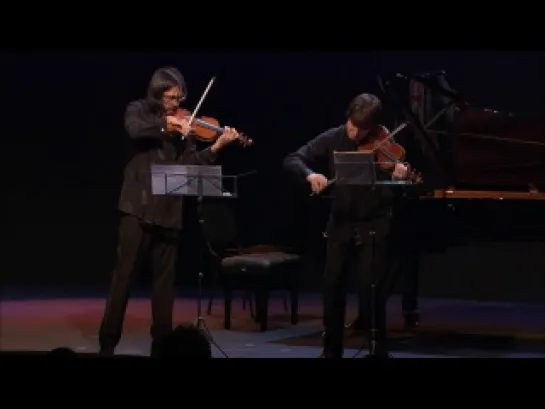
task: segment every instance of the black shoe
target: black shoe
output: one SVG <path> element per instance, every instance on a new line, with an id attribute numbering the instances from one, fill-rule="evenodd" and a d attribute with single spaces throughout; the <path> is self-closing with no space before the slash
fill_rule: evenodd
<path id="1" fill-rule="evenodd" d="M 420 319 L 419 313 L 417 312 L 405 312 L 403 313 L 404 319 L 404 330 L 408 332 L 409 332 L 413 331 L 419 327 Z"/>

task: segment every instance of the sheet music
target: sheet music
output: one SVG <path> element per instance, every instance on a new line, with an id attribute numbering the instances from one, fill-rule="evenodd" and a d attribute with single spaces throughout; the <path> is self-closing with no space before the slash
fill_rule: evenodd
<path id="1" fill-rule="evenodd" d="M 221 166 L 196 166 L 191 165 L 187 166 L 181 165 L 152 165 L 151 170 L 151 175 L 152 193 L 155 195 L 167 195 L 208 196 L 223 196 L 223 176 Z"/>

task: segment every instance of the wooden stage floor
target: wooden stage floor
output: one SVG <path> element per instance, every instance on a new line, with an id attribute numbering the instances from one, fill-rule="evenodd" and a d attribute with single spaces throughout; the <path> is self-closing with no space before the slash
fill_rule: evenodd
<path id="1" fill-rule="evenodd" d="M 403 333 L 399 298 L 394 296 L 389 305 L 389 321 L 392 357 L 400 358 L 545 358 L 545 305 L 522 305 L 518 304 L 429 299 L 421 300 L 422 325 L 414 336 Z M 44 351 L 63 346 L 82 352 L 97 352 L 97 331 L 104 305 L 103 296 L 56 294 L 46 296 L 18 291 L 16 295 L 4 295 L 0 308 L 0 351 Z M 279 296 L 274 295 L 270 311 L 270 330 L 261 333 L 238 299 L 234 307 L 232 330 L 222 330 L 223 306 L 221 298 L 215 301 L 213 314 L 204 318 L 216 341 L 230 358 L 315 358 L 321 351 L 321 300 L 319 295 L 309 294 L 302 297 L 300 308 L 301 316 L 299 325 L 291 326 Z M 147 298 L 135 296 L 130 302 L 125 323 L 125 332 L 116 353 L 144 356 L 149 352 L 150 303 Z M 175 306 L 175 323 L 195 322 L 197 310 L 196 298 L 186 296 L 177 298 Z M 362 338 L 348 338 L 345 357 L 353 357 L 363 345 Z M 356 302 L 352 297 L 349 302 L 349 317 L 354 318 Z M 214 357 L 222 357 L 221 353 L 214 348 Z M 359 356 L 367 354 L 366 348 Z"/>

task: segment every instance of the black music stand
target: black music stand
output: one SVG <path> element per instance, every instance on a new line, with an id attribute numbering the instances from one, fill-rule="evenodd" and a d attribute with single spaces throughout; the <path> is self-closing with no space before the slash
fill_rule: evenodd
<path id="1" fill-rule="evenodd" d="M 381 180 L 377 179 L 376 167 L 380 165 L 375 160 L 375 153 L 371 151 L 357 151 L 355 152 L 334 152 L 334 164 L 336 176 L 336 184 L 341 185 L 359 187 L 370 187 L 373 189 L 379 186 L 405 186 L 412 185 L 412 182 L 393 180 Z M 376 236 L 376 231 L 370 231 L 371 241 L 371 252 L 373 256 L 371 267 L 371 329 L 370 327 L 371 336 L 369 348 L 369 353 L 365 358 L 377 358 L 376 351 L 377 342 L 376 337 L 377 330 L 376 325 L 375 291 L 377 283 L 376 270 L 376 250 L 375 246 Z"/>
<path id="2" fill-rule="evenodd" d="M 203 219 L 202 212 L 202 202 L 204 197 L 219 198 L 236 198 L 238 194 L 238 176 L 229 176 L 223 175 L 221 166 L 187 165 L 151 165 L 151 176 L 152 194 L 159 195 L 192 196 L 197 198 L 197 208 L 200 226 L 202 230 Z M 201 242 L 199 248 L 199 260 L 198 287 L 197 316 L 195 326 L 204 333 L 210 343 L 216 347 L 226 358 L 228 357 L 214 339 L 203 318 L 202 311 L 203 274 L 202 270 L 204 249 Z"/>

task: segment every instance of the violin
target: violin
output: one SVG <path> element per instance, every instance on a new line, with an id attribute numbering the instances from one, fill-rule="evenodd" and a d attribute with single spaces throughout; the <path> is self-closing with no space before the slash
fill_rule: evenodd
<path id="1" fill-rule="evenodd" d="M 174 115 L 176 118 L 180 119 L 189 118 L 189 123 L 192 127 L 191 135 L 195 137 L 198 140 L 209 143 L 214 141 L 224 132 L 224 128 L 220 127 L 219 123 L 216 119 L 209 117 L 196 118 L 196 115 L 205 99 L 215 80 L 214 76 L 209 82 L 200 99 L 193 112 L 190 112 L 189 110 L 178 107 Z M 253 144 L 253 140 L 245 136 L 239 134 L 239 141 L 245 146 Z"/>
<path id="2" fill-rule="evenodd" d="M 405 122 L 392 132 L 388 132 L 385 127 L 380 127 L 373 140 L 358 147 L 358 151 L 363 152 L 374 152 L 377 157 L 377 161 L 381 169 L 388 171 L 393 169 L 397 163 L 403 163 L 406 155 L 406 151 L 404 147 L 394 141 L 393 136 L 402 130 L 407 125 Z M 414 171 L 409 167 L 407 179 L 414 183 L 421 183 L 422 179 L 421 174 Z"/>
<path id="3" fill-rule="evenodd" d="M 200 118 L 193 118 L 191 122 L 192 128 L 192 134 L 198 140 L 203 142 L 210 143 L 214 142 L 224 131 L 224 127 L 220 127 L 218 120 L 211 117 L 203 116 Z M 194 115 L 189 110 L 182 108 L 178 108 L 174 115 L 178 119 L 190 118 Z M 253 144 L 253 140 L 245 135 L 240 134 L 239 142 L 244 146 L 249 146 Z"/>

